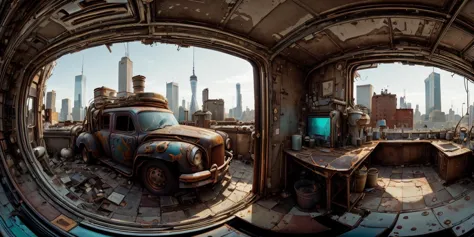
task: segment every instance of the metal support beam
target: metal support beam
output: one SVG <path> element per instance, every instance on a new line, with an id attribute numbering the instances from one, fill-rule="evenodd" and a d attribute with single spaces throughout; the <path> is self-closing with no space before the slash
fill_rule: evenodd
<path id="1" fill-rule="evenodd" d="M 221 20 L 221 26 L 219 27 L 224 28 L 229 20 L 236 10 L 240 5 L 243 1 L 244 0 L 237 0 L 237 1 L 234 5 L 231 10 L 228 14 L 223 20 L 222 22 Z"/>
<path id="2" fill-rule="evenodd" d="M 280 53 L 286 48 L 310 34 L 320 32 L 335 24 L 342 24 L 364 19 L 387 18 L 396 17 L 417 18 L 440 22 L 446 21 L 445 14 L 439 14 L 439 12 L 434 12 L 429 9 L 423 8 L 403 8 L 398 6 L 384 7 L 384 8 L 372 6 L 368 6 L 368 7 L 360 9 L 347 10 L 329 15 L 325 17 L 321 15 L 319 19 L 318 18 L 291 32 L 271 48 L 272 53 L 271 58 L 272 59 Z"/>
<path id="3" fill-rule="evenodd" d="M 345 51 L 344 50 L 340 44 L 338 43 L 337 42 L 331 35 L 332 34 L 330 34 L 325 31 L 324 32 L 324 33 L 333 44 L 339 49 L 341 53 Z"/>
<path id="4" fill-rule="evenodd" d="M 467 3 L 470 0 L 464 0 L 456 10 L 454 14 L 451 17 L 449 21 L 445 24 L 443 29 L 439 35 L 438 36 L 432 48 L 430 56 L 431 55 L 434 53 L 438 46 L 441 40 L 445 35 L 463 8 Z"/>
<path id="5" fill-rule="evenodd" d="M 391 18 L 386 18 L 388 19 L 389 29 L 390 44 L 390 48 L 394 49 L 392 48 L 394 48 L 393 39 L 394 38 L 393 33 L 393 29 L 392 22 Z"/>
<path id="6" fill-rule="evenodd" d="M 299 0 L 291 0 L 300 7 L 307 11 L 309 13 L 315 18 L 319 18 L 319 14 L 317 13 L 312 9 L 304 3 Z"/>
<path id="7" fill-rule="evenodd" d="M 463 57 L 464 59 L 464 54 L 471 48 L 474 46 L 474 39 L 472 40 L 471 40 L 469 44 L 461 51 L 461 57 Z"/>

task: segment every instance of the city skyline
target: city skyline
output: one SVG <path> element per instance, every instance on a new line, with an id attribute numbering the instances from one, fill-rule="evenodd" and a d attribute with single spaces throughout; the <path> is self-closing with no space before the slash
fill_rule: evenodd
<path id="1" fill-rule="evenodd" d="M 405 95 L 405 101 L 410 103 L 415 112 L 416 105 L 419 105 L 419 110 L 422 115 L 426 113 L 425 106 L 425 85 L 424 81 L 433 71 L 440 74 L 440 85 L 442 94 L 441 107 L 442 112 L 449 113 L 449 109 L 453 108 L 455 114 L 461 114 L 462 103 L 466 103 L 466 94 L 464 88 L 464 82 L 463 77 L 441 69 L 425 66 L 410 66 L 399 63 L 391 64 L 379 64 L 377 68 L 359 70 L 360 77 L 355 79 L 354 86 L 369 84 L 373 85 L 374 91 L 378 93 L 383 89 L 388 88 L 389 92 L 398 96 Z M 469 105 L 474 105 L 473 100 L 471 96 Z M 354 89 L 354 99 L 358 94 Z M 469 88 L 473 88 L 471 82 L 469 82 Z M 466 105 L 464 105 L 464 113 L 466 110 Z"/>
<path id="2" fill-rule="evenodd" d="M 118 74 L 117 63 L 124 55 L 123 44 L 113 44 L 111 53 L 104 47 L 91 48 L 78 53 L 66 55 L 57 60 L 57 65 L 47 83 L 47 89 L 57 91 L 56 104 L 61 104 L 61 99 L 68 98 L 72 100 L 74 77 L 81 72 L 81 63 L 83 55 L 86 61 L 84 65 L 84 76 L 87 76 L 86 93 L 86 101 L 90 101 L 93 97 L 93 89 L 103 86 L 117 90 L 118 86 L 117 80 Z M 175 45 L 158 45 L 151 47 L 135 42 L 129 44 L 130 60 L 137 62 L 133 67 L 134 75 L 139 74 L 146 76 L 145 90 L 166 95 L 166 82 L 175 82 L 179 84 L 179 99 L 185 99 L 188 104 L 191 97 L 191 90 L 189 73 L 192 69 L 192 48 L 181 48 L 178 52 Z M 210 88 L 210 98 L 222 99 L 226 101 L 227 110 L 234 107 L 235 93 L 221 88 L 234 87 L 237 81 L 242 85 L 242 105 L 246 107 L 254 108 L 253 83 L 253 68 L 247 61 L 224 53 L 200 48 L 196 48 L 196 56 L 195 66 L 199 71 L 201 76 L 196 91 L 198 92 L 205 88 Z M 223 66 L 215 67 L 215 61 L 224 62 Z M 201 93 L 196 93 L 196 100 L 201 101 Z M 158 57 L 154 55 L 169 55 L 169 57 Z M 202 108 L 199 105 L 198 110 Z"/>

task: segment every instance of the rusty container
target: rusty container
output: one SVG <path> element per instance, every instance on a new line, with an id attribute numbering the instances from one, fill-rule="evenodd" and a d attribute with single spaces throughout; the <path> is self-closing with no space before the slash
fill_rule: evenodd
<path id="1" fill-rule="evenodd" d="M 372 188 L 377 187 L 378 171 L 376 168 L 370 168 L 367 173 L 367 178 L 365 187 L 368 188 Z"/>
<path id="2" fill-rule="evenodd" d="M 367 178 L 367 170 L 359 170 L 355 172 L 354 177 L 354 186 L 353 190 L 354 192 L 359 193 L 363 192 L 366 184 Z"/>
<path id="3" fill-rule="evenodd" d="M 296 182 L 295 181 L 294 188 L 296 193 L 298 206 L 302 208 L 303 209 L 310 209 L 312 208 L 320 201 L 321 197 L 321 192 L 319 188 L 317 186 L 314 181 L 310 180 L 303 179 Z"/>
<path id="4" fill-rule="evenodd" d="M 143 93 L 145 88 L 145 81 L 146 77 L 141 75 L 137 75 L 133 77 L 132 76 L 133 87 L 134 93 Z"/>

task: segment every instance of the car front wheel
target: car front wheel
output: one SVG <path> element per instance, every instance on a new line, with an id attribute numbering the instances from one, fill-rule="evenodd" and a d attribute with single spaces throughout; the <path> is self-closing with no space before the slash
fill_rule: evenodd
<path id="1" fill-rule="evenodd" d="M 169 166 L 160 161 L 154 160 L 152 161 L 147 161 L 144 165 L 141 170 L 141 179 L 145 187 L 151 194 L 163 196 L 161 195 L 172 195 L 177 190 L 179 185 L 178 180 L 171 170 Z"/>

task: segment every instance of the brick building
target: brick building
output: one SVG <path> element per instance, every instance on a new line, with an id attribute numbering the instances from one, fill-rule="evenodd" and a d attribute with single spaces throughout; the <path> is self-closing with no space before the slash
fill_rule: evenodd
<path id="1" fill-rule="evenodd" d="M 397 127 L 398 128 L 413 128 L 413 109 L 397 109 L 396 111 L 395 120 L 396 120 L 395 124 Z"/>
<path id="2" fill-rule="evenodd" d="M 390 94 L 386 89 L 380 93 L 382 94 L 377 95 L 374 93 L 372 100 L 371 125 L 373 127 L 375 127 L 378 120 L 385 119 L 386 123 L 389 128 L 394 128 L 395 125 L 398 128 L 404 127 L 407 128 L 413 128 L 413 109 L 397 109 L 397 99 L 396 94 Z"/>

